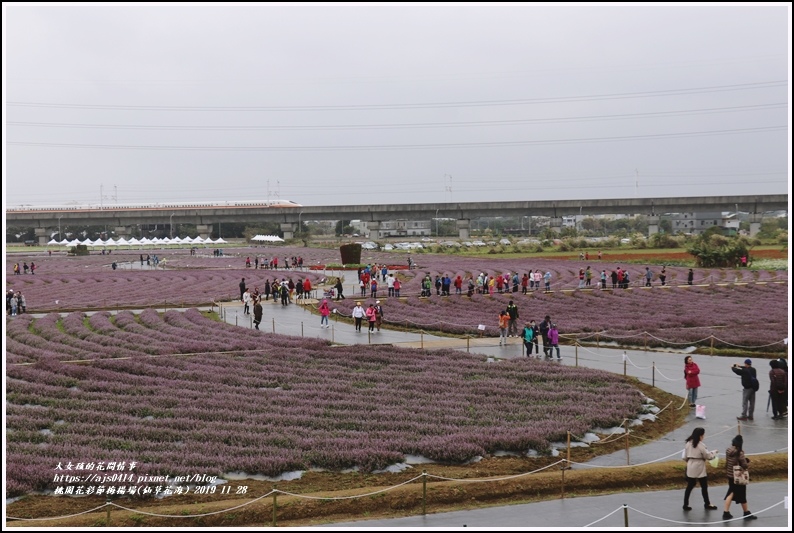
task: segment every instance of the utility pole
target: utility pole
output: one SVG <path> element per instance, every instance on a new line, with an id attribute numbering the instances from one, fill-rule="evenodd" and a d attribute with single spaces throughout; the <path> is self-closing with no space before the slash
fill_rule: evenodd
<path id="1" fill-rule="evenodd" d="M 449 193 L 449 200 L 451 203 L 452 199 L 452 176 L 450 175 L 444 174 L 445 180 L 445 193 Z M 448 185 L 447 182 L 447 178 L 448 180 Z"/>

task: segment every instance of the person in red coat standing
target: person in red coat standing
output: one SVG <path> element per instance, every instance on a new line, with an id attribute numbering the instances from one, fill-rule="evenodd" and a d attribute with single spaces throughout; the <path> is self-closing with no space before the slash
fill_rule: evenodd
<path id="1" fill-rule="evenodd" d="M 698 365 L 693 360 L 692 356 L 685 356 L 684 378 L 685 377 L 686 388 L 688 392 L 687 397 L 691 407 L 695 407 L 697 398 L 697 393 L 700 386 L 699 374 L 700 372 Z"/>

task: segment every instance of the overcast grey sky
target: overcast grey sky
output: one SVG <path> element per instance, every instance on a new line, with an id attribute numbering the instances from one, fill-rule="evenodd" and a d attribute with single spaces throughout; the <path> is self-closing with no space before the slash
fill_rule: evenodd
<path id="1" fill-rule="evenodd" d="M 6 205 L 288 199 L 306 205 L 686 196 L 790 192 L 790 4 L 701 6 L 510 5 L 98 5 L 22 5 L 3 3 L 4 97 L 4 181 Z"/>

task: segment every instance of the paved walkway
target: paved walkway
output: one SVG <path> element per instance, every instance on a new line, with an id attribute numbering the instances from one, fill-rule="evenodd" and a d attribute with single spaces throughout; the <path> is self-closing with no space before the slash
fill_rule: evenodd
<path id="1" fill-rule="evenodd" d="M 515 505 L 473 510 L 431 514 L 392 519 L 333 523 L 325 526 L 347 530 L 351 528 L 385 528 L 398 530 L 408 528 L 440 528 L 444 530 L 478 528 L 489 529 L 516 528 L 522 530 L 568 530 L 588 526 L 596 528 L 648 528 L 652 530 L 675 528 L 699 529 L 709 527 L 734 527 L 767 530 L 791 531 L 791 510 L 785 508 L 784 499 L 791 492 L 787 482 L 765 482 L 751 485 L 748 489 L 749 510 L 759 515 L 759 519 L 744 521 L 740 505 L 732 504 L 731 513 L 735 519 L 722 521 L 722 499 L 726 489 L 725 485 L 710 488 L 710 495 L 718 510 L 708 511 L 703 508 L 698 487 L 693 494 L 691 502 L 693 510 L 688 512 L 682 510 L 683 490 L 639 492 L 588 497 L 559 499 L 536 503 Z"/>
<path id="2" fill-rule="evenodd" d="M 629 505 L 629 527 L 748 527 L 770 529 L 791 527 L 791 512 L 780 504 L 792 492 L 788 482 L 751 484 L 748 495 L 752 510 L 763 517 L 754 521 L 721 522 L 721 507 L 724 486 L 713 488 L 712 499 L 720 510 L 707 513 L 698 504 L 700 496 L 698 487 L 693 494 L 693 511 L 686 513 L 681 510 L 684 482 L 681 489 L 674 491 L 644 492 L 559 500 L 531 504 L 394 519 L 337 524 L 328 527 L 441 527 L 448 529 L 463 527 L 520 527 L 527 530 L 527 524 L 543 529 L 581 527 L 614 513 L 593 527 L 624 527 L 622 504 Z M 737 422 L 741 407 L 741 379 L 730 370 L 733 363 L 742 363 L 745 357 L 725 357 L 692 355 L 702 371 L 698 402 L 706 406 L 706 419 L 697 419 L 686 404 L 659 407 L 674 409 L 686 409 L 689 413 L 687 422 L 656 441 L 631 448 L 628 455 L 623 451 L 599 457 L 584 465 L 574 465 L 576 469 L 603 466 L 624 466 L 677 459 L 687 438 L 697 426 L 705 427 L 707 447 L 723 452 L 740 429 L 745 441 L 745 451 L 749 456 L 777 451 L 790 452 L 789 420 L 773 421 L 767 409 L 768 362 L 762 359 L 754 360 L 761 381 L 753 421 Z M 493 361 L 524 357 L 521 339 L 510 338 L 507 346 L 499 346 L 497 338 L 462 339 L 384 329 L 380 333 L 356 332 L 353 325 L 331 317 L 330 328 L 320 328 L 320 317 L 297 304 L 285 305 L 263 302 L 262 331 L 324 339 L 342 344 L 388 344 L 429 349 L 452 348 L 486 356 Z M 560 346 L 562 361 L 543 363 L 586 366 L 628 375 L 682 397 L 686 394 L 682 373 L 685 354 L 680 352 L 626 350 L 610 347 L 593 348 Z M 252 328 L 252 316 L 243 314 L 242 302 L 229 302 L 221 305 L 219 314 L 230 324 Z M 735 516 L 739 514 L 739 506 L 733 506 Z"/>
<path id="3" fill-rule="evenodd" d="M 634 493 L 561 500 L 472 511 L 465 511 L 399 519 L 336 524 L 331 527 L 479 527 L 526 527 L 530 515 L 533 528 L 580 527 L 603 517 L 626 504 L 639 510 L 629 512 L 629 526 L 668 527 L 703 527 L 726 526 L 776 528 L 791 524 L 790 511 L 779 505 L 763 513 L 762 520 L 721 523 L 721 503 L 725 486 L 713 487 L 712 498 L 720 510 L 707 513 L 697 506 L 700 496 L 698 487 L 693 494 L 693 511 L 686 513 L 681 509 L 684 484 L 682 479 L 682 490 Z M 672 460 L 679 458 L 685 440 L 696 426 L 705 427 L 707 447 L 724 452 L 741 427 L 747 456 L 777 451 L 788 452 L 790 443 L 788 420 L 774 421 L 767 409 L 768 361 L 761 359 L 755 361 L 762 389 L 758 394 L 753 421 L 739 422 L 736 418 L 741 412 L 741 379 L 730 370 L 733 363 L 742 363 L 745 358 L 697 355 L 693 358 L 702 370 L 698 402 L 706 406 L 706 419 L 698 419 L 686 403 L 666 407 L 670 409 L 686 409 L 689 413 L 687 422 L 656 441 L 631 448 L 628 455 L 623 451 L 599 457 L 584 465 L 574 465 L 576 469 L 598 466 L 622 466 Z M 331 329 L 320 328 L 320 317 L 297 304 L 283 305 L 264 302 L 261 329 L 265 331 L 323 339 L 346 344 L 388 344 L 429 349 L 452 348 L 486 356 L 493 360 L 524 357 L 522 344 L 519 338 L 509 338 L 507 346 L 499 346 L 498 338 L 453 338 L 383 329 L 380 333 L 355 332 L 353 325 L 330 318 Z M 609 347 L 592 348 L 561 346 L 562 361 L 543 363 L 586 366 L 628 375 L 682 397 L 686 395 L 683 374 L 685 352 L 626 350 Z M 787 482 L 753 484 L 748 493 L 751 510 L 758 511 L 782 501 L 791 491 Z M 221 313 L 227 322 L 244 327 L 252 327 L 252 316 L 242 314 L 242 303 L 233 302 L 221 305 Z M 593 527 L 624 527 L 623 509 Z M 735 517 L 739 512 L 739 506 L 733 506 Z"/>

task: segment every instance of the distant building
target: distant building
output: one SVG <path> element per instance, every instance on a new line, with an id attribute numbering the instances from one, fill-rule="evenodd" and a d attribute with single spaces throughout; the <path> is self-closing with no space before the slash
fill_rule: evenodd
<path id="1" fill-rule="evenodd" d="M 430 236 L 432 232 L 431 220 L 387 220 L 379 223 L 379 228 L 377 231 L 371 230 L 366 221 L 352 221 L 351 225 L 360 229 L 359 233 L 363 235 L 367 235 L 371 238 L 398 237 L 419 236 Z"/>
<path id="2" fill-rule="evenodd" d="M 671 224 L 673 233 L 687 233 L 695 235 L 701 234 L 712 227 L 717 227 L 721 229 L 723 235 L 730 236 L 737 235 L 739 230 L 740 222 L 739 216 L 735 213 L 723 212 L 701 212 L 699 213 L 677 213 L 670 216 Z"/>

